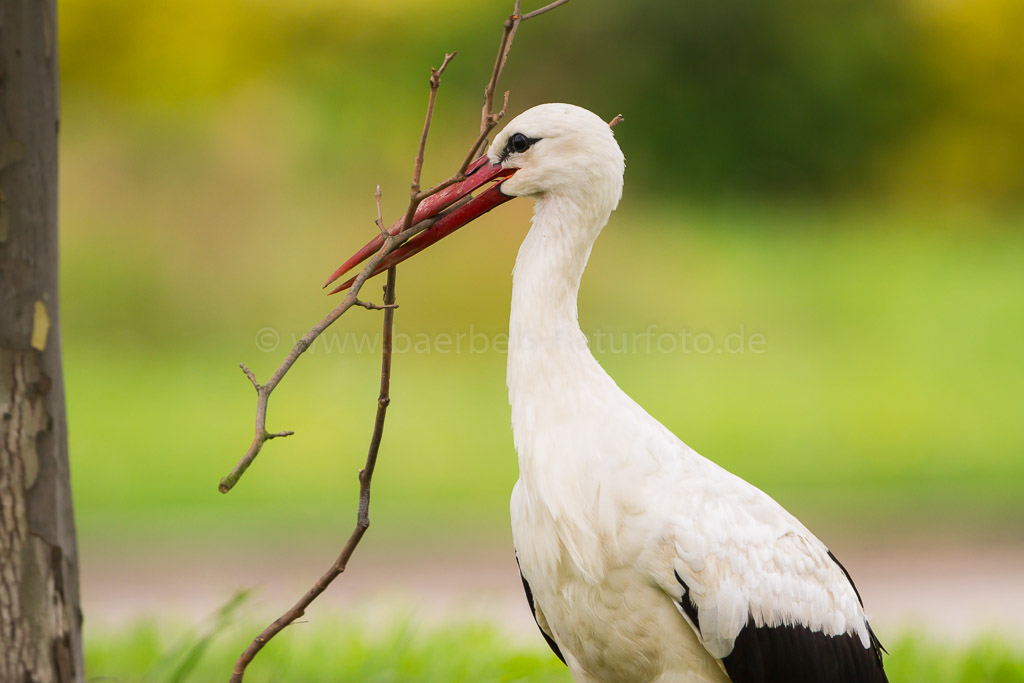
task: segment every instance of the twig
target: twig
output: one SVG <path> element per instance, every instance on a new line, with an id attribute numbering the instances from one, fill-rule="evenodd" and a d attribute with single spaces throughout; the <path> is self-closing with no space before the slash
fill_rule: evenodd
<path id="1" fill-rule="evenodd" d="M 505 21 L 503 25 L 503 32 L 494 66 L 489 80 L 484 90 L 484 102 L 481 113 L 481 120 L 479 133 L 476 140 L 460 170 L 464 170 L 474 158 L 478 156 L 485 144 L 489 133 L 505 114 L 505 106 L 496 116 L 493 111 L 493 103 L 495 91 L 509 54 L 515 34 L 522 20 L 521 11 L 521 0 L 515 0 L 514 11 Z M 506 92 L 505 103 L 508 97 Z"/>
<path id="2" fill-rule="evenodd" d="M 484 92 L 484 102 L 481 112 L 481 123 L 479 131 L 455 174 L 443 181 L 425 190 L 419 191 L 419 180 L 414 181 L 409 208 L 401 221 L 391 226 L 390 230 L 381 231 L 385 241 L 388 234 L 394 235 L 406 228 L 416 209 L 422 201 L 454 184 L 466 179 L 465 172 L 474 159 L 479 157 L 491 131 L 503 118 L 507 112 L 510 93 L 505 91 L 502 107 L 496 114 L 493 110 L 494 93 L 508 57 L 516 30 L 521 22 L 543 14 L 569 2 L 569 0 L 558 0 L 522 16 L 520 6 L 522 0 L 516 0 L 513 14 L 507 18 L 503 25 L 503 32 L 496 60 Z M 448 54 L 439 69 L 432 69 L 431 88 L 431 98 L 428 102 L 428 111 L 433 112 L 433 97 L 436 89 L 434 85 L 435 77 L 439 80 L 440 75 L 457 53 Z M 421 140 L 421 145 L 417 158 L 417 167 L 421 170 L 420 160 L 431 118 L 428 114 Z"/>
<path id="3" fill-rule="evenodd" d="M 381 234 L 385 241 L 390 237 L 390 235 L 384 226 L 382 215 L 381 204 L 382 194 L 381 187 L 378 183 L 374 194 L 377 212 L 377 216 L 375 223 L 380 231 Z"/>
<path id="4" fill-rule="evenodd" d="M 456 53 L 447 53 L 440 67 L 431 69 L 430 88 L 427 111 L 414 165 L 409 204 L 401 221 L 390 229 L 385 229 L 382 217 L 380 186 L 375 191 L 377 214 L 376 224 L 383 238 L 383 245 L 367 262 L 340 303 L 300 339 L 266 384 L 260 385 L 253 372 L 243 363 L 241 367 L 257 392 L 257 402 L 254 439 L 248 450 L 229 475 L 220 480 L 219 490 L 225 494 L 235 485 L 254 460 L 267 440 L 292 435 L 291 431 L 269 433 L 266 428 L 267 410 L 270 395 L 298 359 L 326 329 L 353 306 L 384 311 L 384 344 L 380 390 L 377 413 L 365 466 L 359 473 L 360 493 L 356 526 L 334 564 L 295 605 L 276 620 L 253 640 L 237 661 L 230 680 L 234 683 L 241 683 L 246 667 L 271 638 L 304 614 L 305 610 L 346 567 L 350 558 L 369 526 L 370 486 L 378 455 L 387 408 L 390 402 L 389 394 L 395 303 L 396 268 L 389 267 L 382 306 L 358 299 L 360 289 L 376 268 L 393 250 L 432 225 L 469 198 L 463 199 L 434 216 L 413 224 L 416 209 L 423 200 L 464 179 L 466 170 L 490 132 L 507 112 L 509 93 L 505 91 L 502 109 L 496 114 L 493 110 L 493 95 L 510 50 L 518 24 L 564 4 L 569 0 L 560 0 L 522 16 L 519 0 L 515 0 L 515 13 L 505 21 L 499 52 L 487 86 L 481 116 L 481 128 L 460 168 L 449 178 L 421 192 L 420 185 L 424 154 L 441 77 Z"/>
<path id="5" fill-rule="evenodd" d="M 254 374 L 248 367 L 245 363 L 240 363 L 240 367 L 258 392 L 260 386 Z"/>
<path id="6" fill-rule="evenodd" d="M 366 266 L 357 276 L 351 288 L 340 304 L 314 326 L 297 342 L 283 362 L 265 384 L 261 385 L 257 382 L 253 373 L 242 363 L 242 368 L 256 389 L 257 399 L 255 434 L 252 444 L 229 475 L 222 479 L 218 487 L 221 493 L 226 493 L 234 487 L 262 449 L 265 442 L 278 436 L 290 435 L 292 432 L 269 433 L 266 428 L 268 402 L 271 394 L 297 360 L 330 325 L 353 306 L 359 305 L 357 295 L 363 284 L 377 266 L 392 250 L 423 230 L 427 229 L 436 222 L 437 218 L 432 218 L 421 222 L 409 229 L 395 236 L 376 254 L 368 261 Z"/>
<path id="7" fill-rule="evenodd" d="M 528 20 L 552 10 L 560 6 L 569 2 L 569 0 L 557 0 L 546 6 L 528 13 L 522 16 L 522 21 Z"/>
<path id="8" fill-rule="evenodd" d="M 430 89 L 427 111 L 414 165 L 413 179 L 411 185 L 410 201 L 402 225 L 402 231 L 409 228 L 416 210 L 422 200 L 428 196 L 420 193 L 420 184 L 426 143 L 433 116 L 437 92 L 440 86 L 440 78 L 452 59 L 456 56 L 456 52 L 446 54 L 441 66 L 437 69 L 431 68 Z"/>
<path id="9" fill-rule="evenodd" d="M 478 137 L 460 171 L 464 171 L 468 164 L 481 153 L 490 132 L 504 116 L 507 111 L 509 93 L 506 91 L 502 108 L 498 113 L 493 112 L 495 90 L 511 50 L 512 44 L 520 23 L 546 13 L 570 1 L 568 0 L 557 0 L 543 7 L 525 14 L 521 10 L 521 0 L 515 0 L 514 13 L 506 19 L 503 26 L 504 30 L 492 74 L 484 90 L 484 104 L 482 109 L 480 131 Z"/>
<path id="10" fill-rule="evenodd" d="M 350 308 L 355 305 L 370 309 L 374 307 L 358 300 L 358 290 L 383 258 L 409 238 L 436 222 L 437 217 L 410 226 L 416 209 L 423 199 L 458 181 L 465 168 L 444 183 L 434 187 L 427 193 L 418 192 L 426 142 L 433 115 L 437 91 L 440 85 L 440 77 L 457 53 L 447 53 L 440 68 L 431 68 L 430 89 L 427 111 L 415 161 L 410 202 L 398 232 L 394 235 L 381 227 L 379 185 L 375 195 L 378 211 L 378 226 L 384 237 L 384 244 L 375 256 L 371 258 L 356 278 L 348 293 L 335 309 L 303 336 L 265 386 L 259 385 L 251 371 L 247 372 L 257 391 L 256 427 L 253 442 L 230 474 L 222 479 L 218 487 L 221 493 L 227 493 L 237 482 L 261 450 L 264 443 L 270 438 L 266 430 L 267 404 L 270 394 L 295 362 L 329 326 Z"/>
<path id="11" fill-rule="evenodd" d="M 370 302 L 357 299 L 355 304 L 368 310 L 380 310 L 397 309 L 399 304 L 389 304 L 380 305 Z"/>
<path id="12" fill-rule="evenodd" d="M 411 195 L 415 197 L 419 192 L 425 148 L 434 111 L 437 92 L 440 86 L 442 75 L 457 52 L 446 54 L 441 66 L 437 69 L 431 68 L 430 89 L 427 111 L 415 161 Z"/>
<path id="13" fill-rule="evenodd" d="M 349 538 L 335 562 L 293 606 L 271 624 L 253 640 L 236 662 L 230 679 L 231 683 L 242 683 L 245 669 L 261 649 L 278 633 L 303 615 L 307 607 L 344 571 L 355 549 L 370 525 L 369 510 L 371 483 L 379 451 L 387 409 L 390 403 L 390 383 L 392 356 L 396 274 L 396 267 L 388 269 L 384 295 L 385 309 L 383 327 L 383 344 L 381 377 L 376 416 L 366 461 L 358 476 L 360 487 L 359 500 L 356 524 Z"/>

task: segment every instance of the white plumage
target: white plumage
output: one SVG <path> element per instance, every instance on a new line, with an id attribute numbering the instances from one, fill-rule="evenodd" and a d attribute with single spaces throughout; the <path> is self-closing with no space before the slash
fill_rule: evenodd
<path id="1" fill-rule="evenodd" d="M 507 382 L 520 475 L 511 498 L 511 522 L 518 559 L 538 624 L 578 681 L 662 681 L 783 680 L 769 670 L 769 659 L 824 658 L 847 652 L 858 674 L 825 667 L 827 680 L 885 680 L 876 644 L 853 584 L 823 543 L 766 494 L 696 453 L 627 396 L 593 358 L 577 320 L 576 295 L 593 244 L 621 197 L 624 159 L 609 127 L 596 115 L 569 104 L 537 106 L 512 120 L 489 148 L 490 161 L 518 170 L 500 186 L 503 194 L 535 198 L 534 223 L 518 253 L 513 278 Z M 819 675 L 793 673 L 793 680 L 816 680 Z M 759 668 L 767 678 L 748 675 Z"/>

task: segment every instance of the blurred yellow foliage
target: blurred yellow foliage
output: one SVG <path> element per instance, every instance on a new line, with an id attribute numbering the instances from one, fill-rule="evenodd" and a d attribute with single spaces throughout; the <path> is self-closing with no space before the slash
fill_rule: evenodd
<path id="1" fill-rule="evenodd" d="M 718 167 L 727 194 L 731 175 L 754 168 L 752 186 L 774 187 L 779 196 L 799 192 L 809 173 L 833 174 L 832 185 L 851 194 L 886 186 L 895 197 L 1010 203 L 1024 200 L 1024 53 L 1018 36 L 1024 23 L 1022 0 L 905 0 L 900 12 L 863 15 L 864 29 L 835 44 L 830 36 L 843 14 L 817 13 L 798 0 L 767 10 L 755 0 L 733 0 L 685 40 L 704 47 L 685 63 L 692 70 L 681 80 L 679 56 L 651 39 L 657 21 L 682 12 L 662 0 L 644 0 L 629 9 L 607 0 L 588 0 L 524 31 L 508 77 L 524 105 L 537 93 L 586 103 L 607 90 L 606 74 L 586 71 L 590 62 L 638 65 L 633 75 L 686 95 L 667 108 L 645 89 L 631 94 L 630 81 L 620 77 L 613 105 L 639 122 L 631 158 L 655 178 L 690 162 L 690 180 L 715 177 L 707 165 Z M 366 140 L 382 123 L 416 126 L 407 108 L 421 105 L 422 72 L 447 49 L 465 50 L 461 68 L 450 74 L 445 99 L 458 102 L 459 111 L 471 111 L 479 95 L 475 79 L 487 69 L 499 23 L 512 2 L 460 4 L 452 0 L 377 0 L 272 2 L 268 0 L 177 1 L 61 0 L 60 11 L 64 101 L 81 119 L 110 120 L 112 108 L 143 104 L 127 114 L 139 128 L 192 109 L 197 129 L 211 139 L 215 122 L 253 96 L 235 94 L 249 88 L 268 100 L 284 100 L 305 118 L 292 126 L 316 150 L 342 145 L 334 132 L 343 127 L 354 140 Z M 787 29 L 780 41 L 808 45 L 790 54 L 770 40 L 763 46 L 778 64 L 758 53 L 707 48 L 731 43 L 728 36 L 745 18 L 766 16 Z M 643 144 L 664 148 L 664 138 L 682 119 L 719 131 L 694 131 L 694 139 L 677 138 L 691 153 L 642 157 Z M 906 40 L 907 74 L 895 75 L 884 58 L 859 70 L 845 63 L 885 53 L 895 36 Z M 789 79 L 738 102 L 752 88 L 736 87 L 727 96 L 713 97 L 723 83 L 742 84 L 745 73 L 756 73 L 752 83 L 767 84 L 774 78 Z M 407 145 L 403 136 L 374 136 L 386 155 L 393 144 Z M 785 60 L 814 64 L 811 77 Z M 788 93 L 786 103 L 769 108 L 777 91 Z M 766 24 L 747 39 L 782 30 Z M 800 167 L 772 186 L 786 164 Z M 872 31 L 874 20 L 892 30 Z"/>
<path id="2" fill-rule="evenodd" d="M 272 2 L 268 0 L 222 0 L 212 3 L 199 0 L 157 0 L 136 4 L 120 0 L 61 0 L 60 18 L 63 82 L 67 86 L 97 89 L 122 98 L 174 103 L 205 97 L 267 74 L 300 58 L 311 49 L 327 45 L 339 60 L 353 62 L 352 45 L 375 41 L 377 49 L 386 56 L 392 41 L 402 39 L 401 26 L 410 27 L 454 2 L 448 0 L 429 2 L 422 0 L 356 0 L 340 4 L 326 0 L 303 0 L 296 2 Z"/>
<path id="3" fill-rule="evenodd" d="M 895 165 L 898 190 L 921 196 L 956 196 L 995 200 L 1020 199 L 1024 194 L 1024 49 L 1021 45 L 1021 29 L 1024 25 L 1024 4 L 1018 0 L 919 0 L 916 10 L 922 31 L 922 56 L 934 86 L 934 100 L 923 126 L 896 154 L 900 159 Z"/>

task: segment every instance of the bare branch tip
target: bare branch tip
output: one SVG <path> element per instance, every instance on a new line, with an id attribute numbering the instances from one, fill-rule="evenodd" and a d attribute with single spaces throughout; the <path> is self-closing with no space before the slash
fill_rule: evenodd
<path id="1" fill-rule="evenodd" d="M 490 115 L 490 125 L 493 127 L 503 119 L 507 112 L 510 94 L 510 91 L 505 90 L 502 109 Z"/>
<path id="2" fill-rule="evenodd" d="M 384 238 L 385 242 L 391 238 L 390 234 L 386 229 L 383 222 L 381 205 L 382 193 L 381 187 L 378 183 L 374 194 L 376 206 L 377 216 L 375 223 L 379 229 L 382 237 Z"/>
<path id="3" fill-rule="evenodd" d="M 446 54 L 441 66 L 438 70 L 438 76 L 440 76 L 447 68 L 449 64 L 455 57 L 459 53 L 456 51 Z"/>
<path id="4" fill-rule="evenodd" d="M 557 0 L 548 5 L 528 13 L 522 16 L 520 20 L 525 21 L 550 11 L 560 6 L 569 2 L 569 0 Z"/>
<path id="5" fill-rule="evenodd" d="M 239 364 L 239 366 L 243 371 L 253 385 L 258 392 L 261 388 L 253 372 L 252 372 L 244 362 Z"/>
<path id="6" fill-rule="evenodd" d="M 443 61 L 440 67 L 436 68 L 431 67 L 431 71 L 430 86 L 433 91 L 439 88 L 441 75 L 445 72 L 449 64 L 458 52 L 453 52 L 451 53 L 446 53 Z"/>
<path id="7" fill-rule="evenodd" d="M 400 306 L 396 303 L 384 304 L 376 304 L 372 302 L 356 299 L 354 304 L 368 310 L 381 310 L 396 309 Z"/>

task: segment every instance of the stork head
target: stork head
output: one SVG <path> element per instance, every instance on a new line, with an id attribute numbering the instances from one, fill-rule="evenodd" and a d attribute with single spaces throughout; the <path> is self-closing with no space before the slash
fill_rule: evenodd
<path id="1" fill-rule="evenodd" d="M 543 104 L 527 110 L 508 123 L 495 139 L 487 152 L 466 169 L 465 179 L 424 200 L 415 211 L 413 223 L 432 219 L 434 224 L 391 252 L 373 271 L 375 275 L 423 250 L 498 205 L 515 197 L 528 196 L 538 200 L 567 199 L 594 212 L 608 214 L 619 202 L 623 184 L 624 158 L 608 124 L 588 110 L 570 104 Z M 379 234 L 334 272 L 326 284 L 331 284 L 343 274 L 371 256 L 384 244 Z M 331 292 L 342 291 L 352 285 L 353 277 Z M 390 231 L 397 235 L 401 222 Z"/>
<path id="2" fill-rule="evenodd" d="M 508 196 L 541 198 L 545 196 L 564 196 L 604 205 L 610 203 L 609 210 L 613 209 L 621 198 L 624 168 L 624 157 L 608 124 L 592 112 L 574 105 L 553 103 L 536 106 L 522 113 L 507 124 L 488 149 L 490 163 L 514 170 L 514 174 L 501 184 L 501 191 Z"/>

